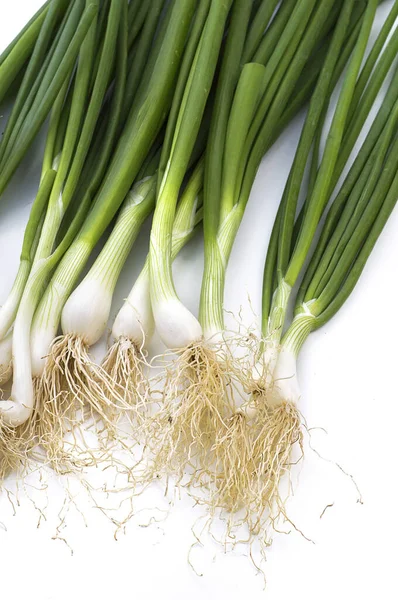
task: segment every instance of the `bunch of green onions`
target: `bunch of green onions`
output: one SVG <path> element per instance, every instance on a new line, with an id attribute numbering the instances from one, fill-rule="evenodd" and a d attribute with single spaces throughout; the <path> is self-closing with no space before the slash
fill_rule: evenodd
<path id="1" fill-rule="evenodd" d="M 32 209 L 35 219 L 31 219 L 27 230 L 33 258 L 29 276 L 20 286 L 14 301 L 17 311 L 12 338 L 13 385 L 10 399 L 0 404 L 3 428 L 10 428 L 17 441 L 26 436 L 19 429 L 33 426 L 36 420 L 42 428 L 43 420 L 37 413 L 44 402 L 36 402 L 33 377 L 40 375 L 50 348 L 39 342 L 33 324 L 33 352 L 31 356 L 31 329 L 34 312 L 40 324 L 40 300 L 54 270 L 56 293 L 62 295 L 62 285 L 66 288 L 63 303 L 68 298 L 80 273 L 97 242 L 127 194 L 158 135 L 167 112 L 188 30 L 195 6 L 193 2 L 174 2 L 148 58 L 146 74 L 140 81 L 130 107 L 123 107 L 128 62 L 133 70 L 135 60 L 142 59 L 139 49 L 129 58 L 127 27 L 128 2 L 113 1 L 104 5 L 98 14 L 99 3 L 90 3 L 86 11 L 93 17 L 97 14 L 81 46 L 77 69 L 71 73 L 73 86 L 64 85 L 54 107 L 47 139 L 46 156 L 58 149 L 51 166 L 56 168 L 55 179 L 47 202 L 38 196 Z M 46 315 L 56 320 L 48 325 L 56 332 L 63 304 L 61 297 L 54 314 Z M 71 19 L 86 4 L 77 0 L 70 6 L 67 19 Z M 144 25 L 142 36 L 148 51 L 148 33 Z M 38 219 L 41 226 L 39 235 L 34 225 Z M 29 444 L 37 439 L 28 431 Z M 6 457 L 10 443 L 6 440 L 4 452 Z M 34 353 L 38 345 L 40 354 Z M 100 53 L 95 51 L 99 44 Z"/>
<path id="2" fill-rule="evenodd" d="M 120 417 L 139 415 L 128 435 L 144 434 L 150 463 L 145 478 L 173 475 L 179 481 L 188 473 L 190 488 L 207 488 L 209 506 L 235 513 L 242 508 L 252 533 L 286 512 L 279 485 L 290 464 L 293 447 L 303 439 L 296 368 L 298 353 L 310 333 L 330 320 L 350 295 L 395 204 L 398 190 L 398 69 L 359 152 L 342 184 L 338 183 L 398 51 L 397 0 L 364 62 L 378 0 L 154 0 L 148 3 L 137 0 L 49 0 L 0 57 L 0 102 L 18 82 L 16 97 L 0 145 L 0 195 L 49 115 L 40 184 L 26 227 L 18 272 L 8 297 L 0 310 L 0 383 L 13 379 L 10 398 L 0 401 L 0 479 L 26 461 L 29 452 L 39 445 L 49 463 L 60 473 L 99 462 L 75 436 L 65 441 L 74 428 L 95 420 L 102 451 L 121 439 Z M 260 163 L 284 129 L 308 100 L 308 110 L 269 244 L 264 271 L 261 342 L 242 359 L 234 357 L 235 336 L 227 334 L 224 321 L 224 289 L 228 263 Z M 112 344 L 100 366 L 91 358 L 90 349 L 106 332 L 117 282 L 142 226 L 153 213 L 148 256 L 112 326 Z M 175 258 L 204 222 L 204 267 L 198 319 L 179 300 L 171 269 Z M 155 415 L 144 412 L 158 383 L 147 378 L 146 344 L 156 329 L 173 360 L 165 369 L 160 407 Z M 320 148 L 330 101 L 340 77 L 342 82 L 323 153 Z M 87 272 L 80 278 L 99 242 L 111 225 L 102 249 Z M 288 307 L 298 285 L 293 318 L 289 324 Z"/>
<path id="3" fill-rule="evenodd" d="M 237 2 L 233 5 L 214 95 L 214 103 L 205 159 L 204 188 L 204 218 L 205 262 L 200 305 L 199 321 L 179 302 L 172 279 L 170 246 L 173 203 L 170 199 L 173 192 L 160 190 L 151 237 L 156 237 L 151 246 L 151 298 L 157 330 L 168 348 L 177 351 L 179 357 L 167 371 L 164 379 L 163 406 L 154 420 L 155 426 L 149 437 L 148 445 L 152 448 L 152 468 L 154 473 L 164 472 L 175 475 L 178 481 L 185 475 L 187 465 L 193 465 L 190 482 L 193 486 L 219 479 L 219 452 L 223 452 L 218 440 L 224 438 L 235 408 L 234 390 L 241 378 L 224 334 L 223 304 L 226 269 L 236 235 L 243 217 L 257 170 L 263 157 L 300 104 L 304 87 L 300 80 L 313 65 L 310 60 L 324 44 L 331 54 L 347 41 L 348 55 L 344 55 L 337 68 L 340 74 L 359 34 L 363 5 L 351 14 L 349 10 L 339 28 L 339 47 L 330 38 L 338 13 L 335 3 L 326 0 L 318 4 L 310 0 L 304 0 L 296 4 L 283 2 L 270 24 L 271 15 L 262 5 L 253 18 L 251 2 Z M 186 130 L 181 127 L 175 132 L 175 148 L 179 148 Z M 179 120 L 181 124 L 190 106 L 187 88 L 187 101 L 182 107 Z M 173 159 L 171 155 L 166 174 L 172 173 Z M 179 170 L 181 164 L 175 155 L 175 168 Z M 195 73 L 200 67 L 198 54 Z"/>
<path id="4" fill-rule="evenodd" d="M 321 228 L 319 223 L 383 82 L 390 70 L 397 51 L 398 36 L 396 30 L 381 53 L 398 13 L 398 2 L 394 5 L 362 68 L 363 58 L 378 2 L 368 2 L 356 44 L 349 62 L 327 137 L 325 148 L 319 163 L 320 140 L 330 96 L 334 86 L 336 63 L 354 3 L 348 1 L 343 5 L 323 67 L 313 94 L 296 153 L 276 219 L 268 250 L 264 274 L 261 344 L 241 377 L 249 397 L 226 422 L 213 448 L 220 450 L 215 459 L 216 486 L 211 498 L 211 505 L 233 512 L 245 507 L 245 518 L 251 531 L 267 531 L 266 523 L 275 523 L 280 515 L 286 518 L 285 499 L 280 487 L 282 475 L 289 473 L 294 445 L 303 450 L 302 419 L 297 405 L 300 395 L 296 372 L 297 356 L 309 333 L 327 322 L 341 307 L 355 286 L 370 254 L 397 200 L 396 178 L 397 110 L 397 73 L 393 78 L 380 109 L 350 170 L 340 187 Z M 300 275 L 303 279 L 295 301 L 294 318 L 287 328 L 289 298 Z M 299 193 L 306 186 L 306 200 L 297 216 Z M 304 183 L 305 167 L 312 162 L 309 183 Z M 313 255 L 311 249 L 315 234 L 320 231 L 320 239 Z M 307 258 L 312 255 L 311 261 L 305 269 Z"/>

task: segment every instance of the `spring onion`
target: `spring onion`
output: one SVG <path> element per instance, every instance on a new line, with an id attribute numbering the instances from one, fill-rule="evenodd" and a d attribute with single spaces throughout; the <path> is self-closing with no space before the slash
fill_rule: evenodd
<path id="1" fill-rule="evenodd" d="M 264 340 L 251 372 L 242 374 L 251 397 L 233 416 L 220 441 L 219 469 L 223 475 L 213 498 L 213 505 L 234 510 L 244 506 L 247 512 L 246 520 L 251 530 L 258 528 L 258 518 L 263 525 L 286 513 L 279 486 L 281 476 L 290 468 L 292 446 L 297 443 L 302 446 L 301 418 L 297 406 L 298 399 L 295 376 L 294 337 L 297 353 L 306 331 L 312 328 L 311 302 L 299 304 L 294 322 L 280 345 L 280 340 L 287 313 L 288 300 L 306 259 L 321 216 L 362 127 L 379 86 L 376 73 L 366 86 L 371 70 L 366 68 L 362 79 L 358 76 L 378 2 L 369 2 L 362 19 L 360 32 L 344 79 L 320 165 L 312 188 L 311 183 L 294 245 L 294 220 L 305 169 L 325 105 L 329 100 L 338 51 L 344 42 L 353 3 L 347 0 L 343 6 L 310 106 L 276 221 L 268 252 L 264 278 L 263 313 Z M 390 146 L 396 131 L 396 116 L 390 96 L 387 100 L 392 115 L 383 119 L 385 108 L 380 110 L 377 128 L 371 129 L 360 152 L 335 201 L 346 206 L 335 223 L 338 230 L 346 227 L 349 219 L 353 219 L 341 243 L 347 242 L 348 231 L 357 231 L 357 245 L 336 276 L 333 294 L 342 285 L 349 269 L 364 240 L 392 181 L 392 174 L 382 177 L 384 165 L 393 161 L 394 145 Z M 351 108 L 361 97 L 361 106 L 354 112 Z M 388 46 L 383 57 L 390 67 Z M 329 247 L 329 256 L 337 247 Z M 371 151 L 377 141 L 377 150 Z M 304 324 L 300 332 L 297 325 Z M 378 177 L 381 182 L 375 187 Z"/>

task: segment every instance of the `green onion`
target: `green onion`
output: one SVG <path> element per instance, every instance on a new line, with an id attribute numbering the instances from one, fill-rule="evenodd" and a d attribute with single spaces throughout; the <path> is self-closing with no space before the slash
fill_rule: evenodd
<path id="1" fill-rule="evenodd" d="M 395 104 L 384 127 L 381 131 L 377 141 L 346 201 L 338 220 L 333 234 L 321 253 L 316 270 L 311 269 L 311 277 L 305 276 L 305 284 L 296 299 L 295 316 L 283 339 L 274 375 L 277 396 L 285 402 L 297 403 L 300 394 L 297 379 L 296 362 L 300 349 L 310 333 L 330 320 L 344 303 L 355 286 L 370 254 L 397 200 L 398 180 L 396 175 L 398 166 L 397 154 L 398 142 L 396 135 L 398 130 L 398 99 Z M 366 145 L 366 140 L 360 153 Z"/>
<path id="2" fill-rule="evenodd" d="M 38 195 L 33 205 L 30 218 L 25 233 L 20 265 L 16 279 L 7 301 L 0 311 L 0 338 L 4 337 L 12 325 L 14 320 L 39 242 L 41 230 L 43 226 L 43 217 L 54 186 L 57 174 L 53 166 L 56 157 L 54 153 L 55 149 L 57 134 L 62 115 L 69 115 L 64 104 L 69 82 L 67 79 L 61 87 L 53 107 L 47 139 L 43 162 L 42 179 Z M 2 141 L 1 150 L 3 166 L 7 164 L 7 152 L 22 112 L 22 108 L 29 98 L 29 87 L 39 67 L 38 63 L 46 50 L 46 41 L 52 29 L 54 20 L 63 4 L 57 0 L 51 4 L 44 21 L 42 29 L 27 69 Z M 43 85 L 54 73 L 50 60 L 41 80 Z M 24 131 L 25 121 L 22 119 L 19 135 L 18 133 L 14 144 L 18 145 L 18 138 Z M 40 90 L 38 90 L 35 99 L 33 95 L 30 110 L 35 110 L 35 103 L 40 95 Z M 62 33 L 57 42 L 62 42 Z M 73 60 L 72 54 L 69 60 Z M 64 43 L 68 44 L 67 38 Z"/>
<path id="3" fill-rule="evenodd" d="M 263 297 L 263 341 L 251 367 L 253 374 L 242 373 L 243 384 L 248 386 L 249 399 L 234 415 L 223 434 L 224 444 L 216 440 L 221 449 L 217 458 L 217 466 L 223 473 L 219 478 L 213 505 L 234 509 L 245 505 L 249 528 L 258 526 L 258 518 L 265 527 L 268 517 L 263 511 L 269 507 L 272 521 L 285 516 L 285 501 L 279 488 L 280 479 L 290 470 L 292 447 L 297 444 L 303 452 L 303 436 L 297 403 L 300 395 L 297 379 L 296 361 L 299 350 L 311 331 L 325 322 L 333 315 L 353 288 L 368 256 L 396 201 L 396 187 L 398 114 L 395 75 L 379 112 L 330 210 L 331 218 L 326 220 L 318 247 L 311 262 L 296 300 L 294 319 L 283 336 L 289 298 L 306 261 L 321 217 L 357 139 L 378 91 L 392 64 L 391 55 L 395 42 L 394 33 L 379 60 L 380 71 L 371 69 L 381 52 L 387 28 L 383 28 L 362 70 L 361 65 L 378 2 L 369 2 L 362 18 L 358 38 L 344 78 L 319 168 L 315 172 L 314 182 L 309 181 L 304 207 L 298 220 L 299 226 L 295 233 L 295 221 L 299 194 L 303 184 L 305 168 L 310 160 L 312 144 L 317 145 L 325 113 L 340 65 L 336 59 L 349 31 L 353 2 L 345 0 L 310 105 L 271 237 L 265 267 Z M 238 468 L 237 456 L 242 447 L 241 459 Z"/>
<path id="4" fill-rule="evenodd" d="M 165 137 L 163 144 L 159 168 L 158 181 L 157 189 L 158 193 L 164 176 L 173 142 L 173 139 L 181 105 L 190 72 L 195 56 L 198 45 L 209 11 L 210 0 L 201 0 L 195 15 L 190 34 L 184 53 L 180 71 L 175 90 L 173 96 L 173 100 L 167 122 Z"/>
<path id="5" fill-rule="evenodd" d="M 239 106 L 235 108 L 235 117 L 232 112 L 229 123 L 231 144 L 224 151 L 224 160 L 226 165 L 235 156 L 224 176 L 220 213 L 217 218 L 217 205 L 210 197 L 207 203 L 205 190 L 205 270 L 202 288 L 200 313 L 202 322 L 211 337 L 223 331 L 223 290 L 226 268 L 233 243 L 240 225 L 258 167 L 263 156 L 274 140 L 278 129 L 277 122 L 281 119 L 289 98 L 315 44 L 332 7 L 332 2 L 326 2 L 314 11 L 307 30 L 300 41 L 296 25 L 304 15 L 309 18 L 308 9 L 312 7 L 311 3 L 301 2 L 294 10 L 284 32 L 266 66 L 261 84 L 262 97 L 253 120 L 240 144 L 234 148 L 233 140 L 235 133 L 235 127 L 240 127 Z M 290 41 L 298 50 L 289 67 L 286 51 Z M 214 230 L 214 224 L 206 240 L 207 222 L 215 223 L 219 220 L 218 230 Z M 252 66 L 253 73 L 258 67 Z M 240 155 L 239 163 L 235 159 Z"/>
<path id="6" fill-rule="evenodd" d="M 195 317 L 182 305 L 177 296 L 173 283 L 171 267 L 172 232 L 178 196 L 200 126 L 215 70 L 225 25 L 231 2 L 217 0 L 211 4 L 207 20 L 198 47 L 185 90 L 177 122 L 173 141 L 164 175 L 161 181 L 151 233 L 150 260 L 151 282 L 151 301 L 158 333 L 168 347 L 184 348 L 202 337 L 201 328 Z"/>
<path id="7" fill-rule="evenodd" d="M 336 109 L 322 161 L 311 195 L 307 203 L 304 218 L 292 256 L 290 258 L 290 246 L 293 233 L 293 221 L 295 214 L 298 195 L 305 166 L 310 148 L 311 138 L 315 133 L 317 121 L 314 128 L 309 118 L 307 118 L 293 168 L 297 172 L 291 176 L 298 178 L 288 201 L 292 206 L 284 210 L 283 221 L 281 216 L 281 246 L 278 250 L 279 281 L 277 289 L 274 294 L 271 308 L 269 309 L 269 298 L 273 291 L 273 279 L 268 275 L 270 260 L 266 266 L 265 282 L 268 287 L 264 289 L 263 332 L 270 345 L 271 365 L 275 359 L 291 288 L 295 283 L 312 241 L 318 223 L 329 197 L 331 177 L 335 168 L 344 132 L 345 124 L 357 77 L 363 56 L 377 4 L 368 4 L 367 12 L 364 17 L 356 46 L 350 62 Z M 312 105 L 318 120 L 321 116 L 319 112 L 313 96 Z M 328 93 L 328 89 L 317 88 L 321 97 Z M 346 2 L 348 17 L 352 8 L 351 2 Z M 345 19 L 344 13 L 341 19 Z"/>
<path id="8" fill-rule="evenodd" d="M 95 94 L 87 107 L 84 99 L 88 95 L 95 40 L 95 23 L 82 46 L 81 57 L 76 74 L 68 121 L 59 162 L 56 156 L 56 175 L 49 200 L 46 215 L 37 246 L 31 274 L 24 290 L 17 316 L 14 331 L 13 351 L 14 387 L 18 381 L 18 363 L 21 359 L 23 378 L 26 377 L 26 365 L 30 365 L 29 354 L 24 349 L 29 342 L 30 323 L 45 281 L 54 265 L 53 245 L 64 215 L 73 195 L 87 154 L 101 106 L 108 84 L 111 66 L 109 66 L 109 52 L 113 52 L 105 43 L 103 63 Z M 110 39 L 115 39 L 113 29 L 118 28 L 120 10 L 116 10 L 113 18 L 111 7 L 109 21 Z M 27 401 L 23 413 L 28 417 L 29 406 L 34 403 L 32 390 L 29 394 L 31 400 Z M 29 229 L 31 238 L 37 234 L 33 229 Z M 16 344 L 20 345 L 22 351 L 18 350 Z M 93 3 L 88 6 L 96 8 Z M 30 383 L 26 389 L 30 391 Z M 113 3 L 116 8 L 118 3 Z"/>

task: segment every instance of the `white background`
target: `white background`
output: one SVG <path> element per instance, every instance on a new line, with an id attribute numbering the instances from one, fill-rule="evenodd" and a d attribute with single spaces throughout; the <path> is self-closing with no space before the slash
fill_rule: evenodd
<path id="1" fill-rule="evenodd" d="M 311 335 L 303 350 L 298 367 L 303 392 L 301 407 L 310 427 L 319 428 L 312 433 L 312 444 L 330 463 L 309 452 L 300 471 L 300 481 L 289 507 L 291 518 L 312 542 L 297 533 L 277 536 L 267 554 L 265 592 L 269 600 L 283 600 L 290 597 L 309 600 L 397 598 L 398 588 L 396 578 L 396 541 L 398 533 L 396 446 L 398 415 L 397 372 L 398 214 L 395 210 L 354 293 L 336 318 L 321 330 Z M 1 597 L 13 599 L 50 600 L 90 597 L 102 600 L 109 597 L 176 600 L 203 598 L 212 599 L 249 597 L 253 600 L 264 598 L 264 578 L 256 573 L 244 546 L 227 555 L 207 539 L 193 550 L 190 557 L 199 577 L 188 564 L 188 551 L 194 539 L 190 528 L 201 514 L 183 493 L 163 522 L 145 528 L 149 513 L 139 513 L 115 542 L 113 526 L 88 504 L 85 510 L 88 527 L 76 511 L 70 510 L 66 527 L 60 534 L 69 544 L 53 539 L 63 495 L 61 485 L 52 480 L 48 491 L 49 507 L 38 528 L 38 511 L 23 495 L 15 516 L 5 496 L 0 497 L 0 548 Z M 293 123 L 263 161 L 232 256 L 227 279 L 225 308 L 236 313 L 242 305 L 247 325 L 256 321 L 247 298 L 258 315 L 260 308 L 262 270 L 269 233 L 299 135 L 302 116 Z M 0 202 L 0 302 L 5 300 L 17 267 L 23 231 L 38 182 L 40 162 L 39 145 L 35 145 Z M 199 237 L 190 244 L 175 263 L 176 282 L 182 298 L 196 312 L 202 267 L 202 246 Z M 40 5 L 42 0 L 1 0 L 0 49 L 4 48 Z M 115 297 L 113 317 L 143 264 L 148 241 L 146 226 L 126 266 Z M 378 30 L 392 2 L 387 1 L 380 7 L 374 31 Z M 141 501 L 141 507 L 159 501 L 166 505 L 159 490 Z M 353 475 L 363 497 L 363 504 L 358 503 L 358 493 L 353 483 L 334 463 Z M 155 341 L 151 351 L 162 352 L 162 346 Z M 333 504 L 321 518 L 324 507 Z"/>

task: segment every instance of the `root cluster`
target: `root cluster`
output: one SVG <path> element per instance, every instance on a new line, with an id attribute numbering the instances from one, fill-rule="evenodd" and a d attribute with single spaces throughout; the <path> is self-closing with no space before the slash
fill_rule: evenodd
<path id="1" fill-rule="evenodd" d="M 214 444 L 220 431 L 224 430 L 226 421 L 233 411 L 233 405 L 228 365 L 213 349 L 200 342 L 182 351 L 171 367 L 166 367 L 161 408 L 153 420 L 148 439 L 148 445 L 152 454 L 151 468 L 155 475 L 164 474 L 174 476 L 180 483 L 186 473 L 190 472 L 190 485 L 200 485 L 207 479 L 214 469 Z"/>
<path id="2" fill-rule="evenodd" d="M 120 395 L 106 371 L 92 362 L 86 345 L 78 336 L 66 335 L 55 340 L 47 360 L 45 370 L 41 378 L 36 383 L 36 400 L 39 413 L 40 429 L 40 443 L 45 450 L 49 460 L 56 470 L 63 472 L 92 465 L 105 460 L 109 455 L 109 450 L 121 437 L 118 424 L 123 410 L 129 409 L 126 399 Z"/>
<path id="3" fill-rule="evenodd" d="M 109 349 L 98 371 L 94 374 L 99 380 L 101 377 L 101 373 L 104 372 L 116 391 L 118 397 L 122 399 L 124 406 L 130 409 L 125 413 L 130 419 L 133 432 L 137 432 L 137 425 L 142 425 L 147 412 L 150 396 L 149 383 L 146 372 L 148 365 L 144 351 L 135 344 L 129 338 L 119 338 Z"/>
<path id="4" fill-rule="evenodd" d="M 299 450 L 298 460 L 303 456 L 303 437 L 301 416 L 296 406 L 286 401 L 278 405 L 271 404 L 265 395 L 260 395 L 255 400 L 257 410 L 253 411 L 253 399 L 248 415 L 242 408 L 228 421 L 223 435 L 219 437 L 215 445 L 217 471 L 216 484 L 208 500 L 211 514 L 221 511 L 228 513 L 228 527 L 230 531 L 242 525 L 247 527 L 250 536 L 259 535 L 265 540 L 269 540 L 269 529 L 274 530 L 281 519 L 290 522 L 286 510 L 286 503 L 292 492 L 290 473 L 296 446 Z"/>
<path id="5" fill-rule="evenodd" d="M 201 342 L 182 351 L 175 362 L 166 370 L 161 408 L 153 420 L 148 435 L 148 444 L 150 451 L 150 474 L 152 478 L 164 475 L 173 477 L 178 484 L 184 484 L 196 501 L 207 506 L 212 517 L 225 515 L 230 534 L 235 527 L 246 526 L 250 536 L 269 537 L 265 532 L 274 527 L 281 517 L 287 521 L 286 502 L 292 492 L 290 471 L 296 446 L 303 454 L 303 437 L 301 416 L 295 405 L 285 401 L 275 401 L 275 391 L 272 386 L 264 390 L 260 380 L 254 384 L 246 370 L 239 375 L 239 365 L 226 353 L 221 354 Z M 236 390 L 239 386 L 247 392 L 250 385 L 249 401 L 238 406 Z"/>
<path id="6" fill-rule="evenodd" d="M 152 382 L 152 393 L 145 373 L 147 362 L 143 352 L 127 339 L 119 339 L 109 350 L 101 367 L 93 364 L 85 344 L 76 336 L 68 335 L 55 339 L 43 376 L 35 381 L 36 410 L 34 415 L 25 426 L 13 429 L 0 422 L 0 483 L 10 472 L 24 469 L 34 446 L 40 445 L 46 462 L 62 475 L 83 470 L 87 467 L 113 463 L 115 448 L 130 451 L 131 447 L 120 427 L 121 415 L 127 415 L 129 425 L 133 423 L 144 439 L 148 465 L 140 473 L 140 484 L 145 484 L 164 475 L 173 478 L 177 485 L 185 485 L 196 500 L 207 506 L 211 519 L 226 514 L 228 535 L 232 538 L 237 527 L 245 526 L 251 540 L 254 535 L 268 541 L 268 528 L 275 529 L 280 518 L 288 521 L 285 505 L 291 491 L 290 470 L 297 447 L 303 455 L 303 436 L 301 415 L 294 404 L 276 399 L 272 386 L 266 389 L 257 381 L 249 391 L 249 401 L 239 406 L 237 388 L 247 393 L 251 382 L 247 370 L 242 372 L 230 353 L 200 342 L 181 351 L 174 362 L 168 363 L 162 377 Z M 148 409 L 159 403 L 156 388 L 161 389 L 160 408 L 151 416 Z M 131 437 L 131 426 L 127 434 Z"/>
<path id="7" fill-rule="evenodd" d="M 16 428 L 10 427 L 0 418 L 0 487 L 7 476 L 15 472 L 23 474 L 28 466 L 30 453 L 37 439 L 36 420 L 32 418 L 22 425 Z"/>

